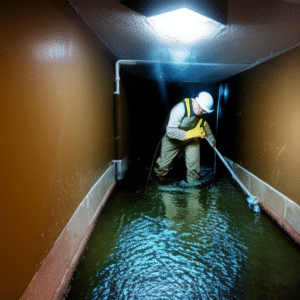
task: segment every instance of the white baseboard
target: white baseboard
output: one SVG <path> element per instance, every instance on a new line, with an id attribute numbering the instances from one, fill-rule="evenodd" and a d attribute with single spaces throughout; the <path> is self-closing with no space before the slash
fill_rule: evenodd
<path id="1" fill-rule="evenodd" d="M 122 160 L 114 160 L 113 162 L 115 163 L 117 175 L 117 180 L 122 180 L 124 178 L 125 174 L 128 169 L 130 162 L 128 157 L 127 157 Z"/>
<path id="2" fill-rule="evenodd" d="M 74 270 L 78 263 L 85 248 L 86 244 L 98 217 L 115 186 L 116 182 L 115 170 L 115 166 L 111 165 L 101 177 L 94 185 L 82 201 L 65 227 L 55 242 L 53 247 L 45 258 L 40 268 L 35 275 L 24 293 L 20 299 L 22 300 L 41 299 L 45 300 L 56 299 L 63 299 L 64 294 Z"/>
<path id="3" fill-rule="evenodd" d="M 236 163 L 232 161 L 227 158 L 225 158 L 227 162 L 230 166 L 235 174 L 252 195 L 258 198 L 266 204 L 282 218 L 286 221 L 300 234 L 300 206 L 280 192 L 253 174 Z"/>

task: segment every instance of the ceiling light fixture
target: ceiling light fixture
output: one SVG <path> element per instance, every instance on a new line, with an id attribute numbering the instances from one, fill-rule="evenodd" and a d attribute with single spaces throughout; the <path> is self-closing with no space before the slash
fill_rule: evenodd
<path id="1" fill-rule="evenodd" d="M 160 35 L 165 36 L 165 35 L 175 39 L 180 42 L 187 44 L 192 43 L 198 40 L 204 39 L 214 33 L 225 27 L 226 26 L 209 18 L 199 14 L 189 9 L 185 8 L 181 8 L 174 11 L 154 16 L 148 17 L 147 20 L 148 22 Z"/>
<path id="2" fill-rule="evenodd" d="M 135 11 L 147 17 L 158 15 L 177 10 L 182 8 L 186 8 L 216 21 L 222 24 L 227 25 L 227 0 L 119 0 L 122 4 Z"/>

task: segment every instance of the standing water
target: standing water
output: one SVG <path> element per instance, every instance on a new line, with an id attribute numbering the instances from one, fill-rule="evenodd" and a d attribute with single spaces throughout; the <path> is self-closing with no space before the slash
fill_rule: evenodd
<path id="1" fill-rule="evenodd" d="M 176 184 L 161 186 L 155 185 L 133 189 L 127 186 L 119 189 L 111 198 L 103 211 L 88 243 L 88 247 L 74 275 L 67 299 L 101 299 L 184 300 L 209 299 L 300 299 L 300 250 L 263 214 L 258 215 L 249 211 L 244 195 L 231 184 L 226 178 L 222 179 L 205 187 L 187 186 Z"/>

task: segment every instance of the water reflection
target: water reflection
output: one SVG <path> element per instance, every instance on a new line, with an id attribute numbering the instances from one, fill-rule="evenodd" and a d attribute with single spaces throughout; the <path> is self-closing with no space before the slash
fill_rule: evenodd
<path id="1" fill-rule="evenodd" d="M 166 218 L 172 221 L 176 221 L 181 219 L 185 219 L 191 222 L 195 222 L 204 214 L 204 210 L 201 202 L 201 194 L 200 190 L 193 189 L 188 192 L 184 193 L 181 197 L 177 194 L 169 193 L 166 192 L 161 194 L 161 199 L 164 204 L 165 208 L 165 214 Z"/>
<path id="2" fill-rule="evenodd" d="M 164 204 L 164 214 L 150 215 L 143 213 L 124 226 L 122 232 L 119 234 L 115 248 L 103 265 L 98 271 L 92 283 L 93 289 L 89 299 L 211 299 L 219 299 L 223 294 L 228 296 L 233 293 L 239 277 L 241 264 L 244 257 L 235 245 L 238 241 L 228 234 L 227 230 L 229 226 L 228 220 L 204 208 L 202 202 L 207 201 L 207 197 L 200 189 L 188 189 L 176 193 L 175 191 L 158 193 L 151 189 L 145 195 L 145 199 L 155 199 L 151 204 L 156 205 Z M 207 223 L 211 224 L 209 229 L 203 225 Z"/>
<path id="3" fill-rule="evenodd" d="M 254 216 L 248 209 L 244 199 L 228 184 L 217 184 L 207 189 L 190 188 L 174 190 L 175 186 L 162 189 L 151 187 L 143 191 L 120 193 L 105 214 L 110 215 L 116 210 L 123 212 L 111 234 L 114 244 L 107 252 L 107 256 L 97 268 L 87 266 L 92 263 L 91 250 L 87 251 L 75 278 L 72 288 L 67 299 L 140 299 L 144 300 L 163 299 L 175 300 L 214 299 L 253 299 L 251 295 L 259 295 L 267 288 L 271 291 L 273 278 L 267 278 L 269 274 L 281 279 L 276 284 L 283 283 L 280 276 L 270 273 L 260 276 L 266 268 L 273 269 L 278 259 L 272 250 L 267 261 L 268 266 L 263 265 L 265 260 L 261 260 L 268 251 L 274 234 L 266 242 L 262 239 L 268 229 L 262 230 L 262 222 L 255 222 Z M 300 260 L 293 254 L 291 259 L 289 255 L 284 256 L 285 264 L 290 260 L 288 273 L 290 281 L 286 287 L 294 286 L 299 274 Z M 98 228 L 109 227 L 109 218 L 104 218 L 105 226 L 99 219 Z M 263 286 L 256 278 L 264 278 Z M 255 240 L 260 242 L 251 247 Z M 274 293 L 270 299 L 277 299 Z M 111 218 L 116 222 L 117 218 Z"/>

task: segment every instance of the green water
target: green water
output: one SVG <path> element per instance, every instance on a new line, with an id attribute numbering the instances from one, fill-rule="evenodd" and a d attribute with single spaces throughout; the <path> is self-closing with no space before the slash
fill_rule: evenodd
<path id="1" fill-rule="evenodd" d="M 263 214 L 257 215 L 248 210 L 245 198 L 227 179 L 224 178 L 203 188 L 181 186 L 177 184 L 165 186 L 151 186 L 140 188 L 123 187 L 112 196 L 104 210 L 89 241 L 87 249 L 74 276 L 67 299 L 140 299 L 144 300 L 165 299 L 173 300 L 224 299 L 300 299 L 300 253 L 293 243 Z"/>

